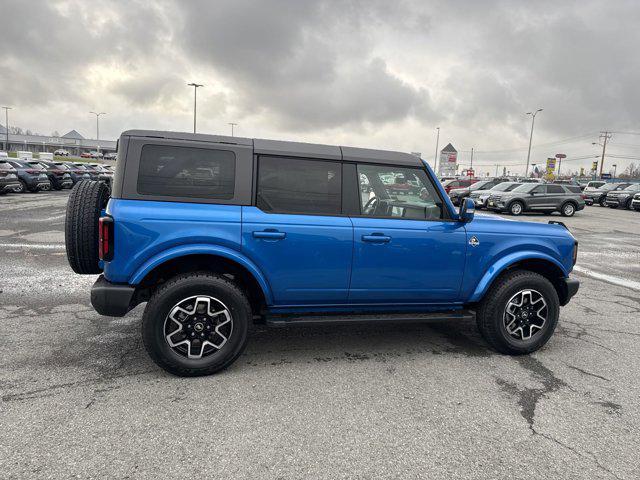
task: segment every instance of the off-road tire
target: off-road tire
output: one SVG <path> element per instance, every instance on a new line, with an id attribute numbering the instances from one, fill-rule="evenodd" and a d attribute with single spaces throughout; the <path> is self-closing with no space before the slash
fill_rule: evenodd
<path id="1" fill-rule="evenodd" d="M 574 203 L 572 202 L 566 202 L 561 206 L 560 211 L 561 215 L 566 217 L 570 217 L 574 215 L 576 211 L 576 207 Z"/>
<path id="2" fill-rule="evenodd" d="M 544 277 L 534 272 L 523 270 L 513 270 L 503 274 L 493 284 L 485 295 L 476 312 L 476 322 L 480 333 L 490 347 L 501 353 L 511 355 L 519 355 L 526 354 L 536 351 L 546 344 L 554 332 L 558 321 L 560 305 L 557 293 L 551 282 Z M 513 338 L 506 330 L 503 319 L 506 305 L 510 298 L 520 290 L 528 288 L 534 289 L 542 294 L 547 304 L 548 310 L 548 317 L 543 329 L 527 341 Z"/>
<path id="3" fill-rule="evenodd" d="M 101 182 L 85 180 L 78 182 L 70 192 L 67 205 L 65 225 L 65 238 L 67 258 L 72 270 L 79 274 L 96 274 L 101 273 L 98 251 L 98 223 L 102 209 L 106 206 L 109 196 L 109 189 Z"/>
<path id="4" fill-rule="evenodd" d="M 147 303 L 142 320 L 142 336 L 145 347 L 152 360 L 165 371 L 178 376 L 200 376 L 213 374 L 227 368 L 241 355 L 247 343 L 248 333 L 252 320 L 251 308 L 246 295 L 237 285 L 225 277 L 207 272 L 198 272 L 176 276 L 158 288 Z M 199 359 L 190 359 L 179 354 L 170 347 L 165 338 L 164 323 L 173 306 L 183 299 L 197 295 L 205 295 L 216 298 L 226 305 L 230 312 L 233 323 L 233 330 L 227 341 L 217 352 Z"/>
<path id="5" fill-rule="evenodd" d="M 522 215 L 523 212 L 524 214 L 524 208 L 525 210 L 524 204 L 521 202 L 516 200 L 509 204 L 508 208 L 508 212 L 512 215 L 517 216 Z M 519 204 L 520 208 L 519 212 L 515 213 L 514 212 L 514 206 Z"/>

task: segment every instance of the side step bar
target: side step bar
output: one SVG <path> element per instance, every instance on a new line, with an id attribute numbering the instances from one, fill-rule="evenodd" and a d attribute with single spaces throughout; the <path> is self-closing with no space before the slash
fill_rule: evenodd
<path id="1" fill-rule="evenodd" d="M 382 314 L 378 313 L 354 314 L 296 315 L 267 315 L 265 318 L 266 325 L 272 327 L 301 326 L 340 325 L 347 325 L 392 322 L 395 323 L 423 323 L 452 320 L 470 320 L 475 318 L 475 312 L 468 310 L 459 310 L 447 312 L 411 313 L 400 313 Z"/>

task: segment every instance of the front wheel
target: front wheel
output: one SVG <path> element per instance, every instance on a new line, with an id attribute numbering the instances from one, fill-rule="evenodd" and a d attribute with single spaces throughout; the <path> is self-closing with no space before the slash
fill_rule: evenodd
<path id="1" fill-rule="evenodd" d="M 501 353 L 515 355 L 531 353 L 545 345 L 552 335 L 557 325 L 559 314 L 559 300 L 555 287 L 544 277 L 531 271 L 515 270 L 501 276 L 489 290 L 482 301 L 476 313 L 476 322 L 482 336 L 492 348 Z"/>
<path id="2" fill-rule="evenodd" d="M 156 364 L 168 372 L 180 376 L 197 376 L 213 374 L 224 369 L 233 363 L 243 351 L 246 345 L 248 331 L 252 318 L 251 308 L 245 294 L 233 283 L 222 276 L 204 272 L 180 275 L 167 282 L 156 291 L 147 304 L 142 321 L 142 333 L 144 344 L 149 355 Z"/>
<path id="3" fill-rule="evenodd" d="M 570 217 L 574 215 L 575 213 L 575 207 L 573 203 L 568 202 L 561 206 L 561 214 L 566 217 Z"/>
<path id="4" fill-rule="evenodd" d="M 602 207 L 605 207 L 606 205 L 606 199 L 605 197 L 601 197 L 599 201 L 599 205 Z"/>
<path id="5" fill-rule="evenodd" d="M 509 211 L 511 215 L 517 216 L 522 214 L 524 210 L 524 205 L 519 201 L 515 201 L 511 203 L 509 207 Z"/>

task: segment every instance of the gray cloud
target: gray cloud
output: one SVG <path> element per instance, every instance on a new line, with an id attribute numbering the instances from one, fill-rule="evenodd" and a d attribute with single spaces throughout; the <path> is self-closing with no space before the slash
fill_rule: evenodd
<path id="1" fill-rule="evenodd" d="M 14 105 L 13 114 L 23 127 L 46 131 L 65 127 L 92 128 L 85 111 L 96 107 L 109 111 L 103 130 L 115 137 L 125 127 L 189 129 L 192 93 L 184 84 L 195 79 L 207 85 L 200 95 L 203 128 L 219 131 L 229 121 L 239 121 L 244 133 L 332 142 L 352 140 L 363 145 L 427 151 L 434 149 L 433 129 L 440 125 L 445 139 L 464 149 L 526 148 L 529 124 L 524 112 L 540 106 L 545 109 L 537 123 L 536 140 L 542 143 L 604 129 L 638 130 L 640 59 L 635 51 L 640 43 L 640 5 L 635 1 L 516 2 L 503 0 L 485 1 L 314 1 L 276 0 L 267 2 L 231 1 L 124 0 L 83 2 L 78 0 L 38 1 L 2 0 L 2 15 L 9 19 L 0 32 L 0 103 Z M 579 153 L 590 152 L 587 140 L 565 146 Z M 46 111 L 64 112 L 64 118 L 54 120 Z M 535 151 L 542 157 L 548 153 L 542 146 Z M 517 158 L 512 151 L 502 157 Z"/>

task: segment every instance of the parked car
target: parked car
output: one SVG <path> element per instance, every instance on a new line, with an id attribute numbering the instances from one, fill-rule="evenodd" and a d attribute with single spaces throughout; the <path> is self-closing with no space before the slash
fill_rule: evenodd
<path id="1" fill-rule="evenodd" d="M 461 201 L 465 198 L 469 196 L 472 192 L 479 191 L 487 191 L 495 186 L 509 180 L 502 178 L 497 178 L 490 180 L 485 180 L 476 182 L 465 188 L 460 188 L 452 189 L 448 192 L 449 196 L 455 206 L 460 205 Z"/>
<path id="2" fill-rule="evenodd" d="M 618 189 L 611 191 L 606 194 L 605 201 L 606 206 L 611 208 L 615 208 L 622 207 L 627 209 L 631 209 L 631 204 L 633 197 L 635 193 L 640 192 L 640 183 L 633 183 L 623 189 L 618 190 Z"/>
<path id="3" fill-rule="evenodd" d="M 461 188 L 465 188 L 479 181 L 476 179 L 450 179 L 444 181 L 442 185 L 444 189 L 447 194 L 453 189 Z"/>
<path id="4" fill-rule="evenodd" d="M 81 158 L 92 158 L 91 153 L 89 152 L 82 152 L 80 155 Z"/>
<path id="5" fill-rule="evenodd" d="M 98 180 L 106 182 L 110 187 L 114 176 L 114 171 L 101 164 L 93 163 L 88 165 L 98 172 Z"/>
<path id="6" fill-rule="evenodd" d="M 270 325 L 335 325 L 352 322 L 448 319 L 475 318 L 482 337 L 498 352 L 518 355 L 536 351 L 550 339 L 557 324 L 560 308 L 578 291 L 579 282 L 569 277 L 577 258 L 577 242 L 564 225 L 505 221 L 496 217 L 474 217 L 472 200 L 467 200 L 456 210 L 430 168 L 412 154 L 326 145 L 138 130 L 123 133 L 119 139 L 120 153 L 112 194 L 103 182 L 79 182 L 70 193 L 65 229 L 68 259 L 73 270 L 82 274 L 101 274 L 91 290 L 92 305 L 101 315 L 122 316 L 140 303 L 147 302 L 142 321 L 142 341 L 155 363 L 173 374 L 189 376 L 211 374 L 231 365 L 244 350 L 252 322 Z M 421 187 L 418 195 L 395 196 L 388 190 L 399 174 Z M 365 195 L 358 186 L 365 175 L 373 191 Z"/>
<path id="7" fill-rule="evenodd" d="M 636 193 L 633 198 L 631 204 L 631 206 L 634 210 L 639 211 L 640 211 L 640 193 Z"/>
<path id="8" fill-rule="evenodd" d="M 577 181 L 572 179 L 556 179 L 551 182 L 551 183 L 578 187 L 582 191 L 584 190 L 585 186 Z"/>
<path id="9" fill-rule="evenodd" d="M 490 196 L 487 202 L 487 208 L 498 211 L 504 211 L 514 215 L 520 215 L 525 212 L 537 211 L 547 213 L 558 211 L 564 216 L 573 216 L 576 211 L 582 210 L 585 206 L 583 195 L 572 191 L 564 185 L 552 184 L 542 184 L 528 183 L 520 186 L 509 192 L 500 193 Z"/>
<path id="10" fill-rule="evenodd" d="M 593 192 L 603 187 L 606 183 L 605 181 L 591 181 L 586 184 L 586 185 L 583 191 L 586 193 Z"/>
<path id="11" fill-rule="evenodd" d="M 117 152 L 111 152 L 104 154 L 104 160 L 116 160 L 117 158 Z"/>
<path id="12" fill-rule="evenodd" d="M 89 154 L 90 154 L 90 158 L 103 158 L 103 154 L 101 152 L 95 151 L 90 151 Z"/>
<path id="13" fill-rule="evenodd" d="M 489 197 L 493 194 L 497 192 L 508 192 L 523 184 L 519 182 L 510 182 L 506 181 L 498 184 L 487 190 L 476 190 L 471 192 L 469 196 L 474 202 L 476 208 L 480 209 L 484 208 Z"/>
<path id="14" fill-rule="evenodd" d="M 58 168 L 68 171 L 74 186 L 79 180 L 91 180 L 91 176 L 87 170 L 83 168 L 79 168 L 75 163 L 71 162 L 53 162 Z"/>
<path id="15" fill-rule="evenodd" d="M 57 156 L 65 156 L 65 157 L 70 155 L 70 152 L 64 149 L 58 149 L 54 151 L 54 155 Z"/>
<path id="16" fill-rule="evenodd" d="M 629 186 L 631 184 L 622 182 L 620 183 L 606 183 L 601 187 L 595 190 L 589 191 L 585 191 L 585 203 L 588 205 L 598 204 L 603 207 L 606 206 L 606 196 L 609 192 L 614 191 L 621 190 Z"/>
<path id="17" fill-rule="evenodd" d="M 67 170 L 61 168 L 53 162 L 39 160 L 29 161 L 28 163 L 33 166 L 40 165 L 44 168 L 51 183 L 51 189 L 60 190 L 64 188 L 70 188 L 74 185 L 71 176 Z"/>
<path id="18" fill-rule="evenodd" d="M 27 162 L 23 160 L 9 159 L 6 161 L 15 168 L 20 185 L 16 192 L 22 192 L 29 191 L 34 193 L 43 190 L 51 190 L 51 183 L 48 177 L 46 169 L 40 165 L 31 165 Z"/>
<path id="19" fill-rule="evenodd" d="M 90 177 L 91 180 L 99 180 L 100 173 L 92 167 L 87 163 L 79 162 L 74 162 L 73 164 L 77 169 L 85 171 Z"/>
<path id="20" fill-rule="evenodd" d="M 17 176 L 17 172 L 15 168 L 8 162 L 3 159 L 7 157 L 0 157 L 0 195 L 3 195 L 7 193 L 21 190 L 22 186 L 19 181 Z"/>

